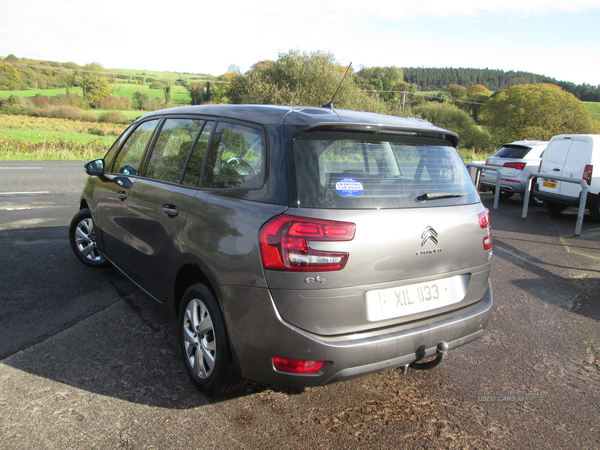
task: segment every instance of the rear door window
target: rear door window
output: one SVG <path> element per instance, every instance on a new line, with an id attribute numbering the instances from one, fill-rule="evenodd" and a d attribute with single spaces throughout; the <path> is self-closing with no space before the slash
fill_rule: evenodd
<path id="1" fill-rule="evenodd" d="M 346 132 L 326 132 L 315 131 L 302 134 L 295 139 L 295 155 L 300 207 L 335 209 L 414 207 L 477 203 L 478 197 L 463 162 L 449 142 L 440 139 L 403 137 L 379 137 L 369 134 Z"/>
<path id="2" fill-rule="evenodd" d="M 225 189 L 259 189 L 264 185 L 265 177 L 266 142 L 263 130 L 237 124 L 219 122 L 212 138 L 202 187 Z"/>

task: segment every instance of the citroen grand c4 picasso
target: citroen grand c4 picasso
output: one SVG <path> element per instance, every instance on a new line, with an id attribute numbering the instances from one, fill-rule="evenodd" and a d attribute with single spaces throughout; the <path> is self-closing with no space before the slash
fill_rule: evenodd
<path id="1" fill-rule="evenodd" d="M 87 176 L 79 207 L 70 227 L 70 242 L 76 256 L 89 266 L 114 266 L 174 315 L 184 364 L 194 384 L 206 393 L 219 394 L 239 388 L 248 379 L 281 386 L 300 387 L 323 385 L 389 369 L 430 369 L 441 363 L 450 350 L 481 337 L 491 315 L 492 293 L 489 277 L 492 240 L 489 216 L 456 149 L 458 135 L 421 120 L 329 108 L 254 105 L 209 105 L 156 111 L 139 118 L 121 135 L 103 158 L 85 164 Z"/>

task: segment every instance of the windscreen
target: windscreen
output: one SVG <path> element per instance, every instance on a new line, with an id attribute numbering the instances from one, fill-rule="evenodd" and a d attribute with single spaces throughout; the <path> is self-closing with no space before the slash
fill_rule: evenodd
<path id="1" fill-rule="evenodd" d="M 334 209 L 405 208 L 459 205 L 479 202 L 478 195 L 459 155 L 449 142 L 441 139 L 396 136 L 392 137 L 356 132 L 312 131 L 297 136 L 295 140 L 295 153 L 298 193 L 301 207 Z"/>

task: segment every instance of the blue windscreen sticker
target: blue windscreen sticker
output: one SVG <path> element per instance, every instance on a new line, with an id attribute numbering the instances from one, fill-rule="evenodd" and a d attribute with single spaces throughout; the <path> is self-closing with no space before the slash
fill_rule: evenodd
<path id="1" fill-rule="evenodd" d="M 351 178 L 341 178 L 336 183 L 336 190 L 341 196 L 348 197 L 357 197 L 361 195 L 364 191 L 363 184 L 359 180 Z"/>

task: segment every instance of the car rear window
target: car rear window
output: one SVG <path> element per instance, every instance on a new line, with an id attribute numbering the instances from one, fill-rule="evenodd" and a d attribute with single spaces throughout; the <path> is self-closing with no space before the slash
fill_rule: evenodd
<path id="1" fill-rule="evenodd" d="M 442 139 L 399 136 L 380 136 L 366 133 L 329 131 L 311 131 L 295 137 L 295 156 L 300 206 L 310 208 L 343 209 L 416 207 L 427 207 L 475 203 L 480 201 L 462 160 L 450 143 Z"/>
<path id="2" fill-rule="evenodd" d="M 530 147 L 511 145 L 506 145 L 493 155 L 497 157 L 508 158 L 524 158 L 528 154 L 531 149 Z"/>

